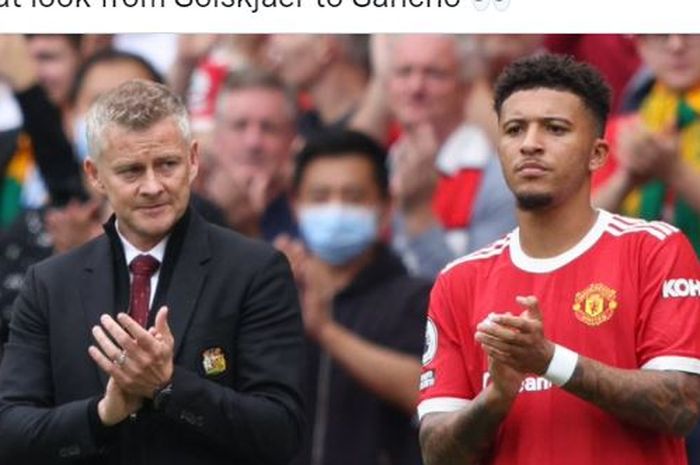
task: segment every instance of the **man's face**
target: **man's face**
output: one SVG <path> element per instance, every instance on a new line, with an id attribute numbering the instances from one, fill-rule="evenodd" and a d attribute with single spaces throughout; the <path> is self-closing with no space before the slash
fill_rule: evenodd
<path id="1" fill-rule="evenodd" d="M 107 127 L 104 133 L 103 151 L 97 160 L 86 159 L 85 168 L 91 182 L 96 189 L 106 195 L 118 219 L 120 232 L 134 245 L 143 250 L 150 249 L 169 233 L 187 208 L 191 184 L 198 170 L 198 157 L 196 141 L 189 144 L 184 140 L 173 118 L 165 118 L 145 130 L 133 131 L 114 125 Z"/>
<path id="2" fill-rule="evenodd" d="M 37 66 L 38 79 L 46 91 L 51 101 L 57 105 L 63 105 L 67 100 L 69 91 L 81 61 L 79 51 L 73 47 L 69 40 L 60 35 L 53 36 L 45 35 L 33 36 L 29 41 L 29 50 Z"/>
<path id="3" fill-rule="evenodd" d="M 228 92 L 221 97 L 214 134 L 214 148 L 220 167 L 228 171 L 231 176 L 247 185 L 250 178 L 260 176 L 272 180 L 278 177 L 287 169 L 290 162 L 291 146 L 295 136 L 294 125 L 289 107 L 284 94 L 280 91 L 262 88 L 251 88 Z"/>
<path id="4" fill-rule="evenodd" d="M 643 60 L 652 71 L 658 80 L 672 89 L 678 91 L 685 91 L 700 83 L 700 35 L 662 34 L 644 35 L 637 37 L 638 50 Z"/>
<path id="5" fill-rule="evenodd" d="M 436 126 L 461 120 L 465 87 L 460 75 L 460 64 L 455 42 L 449 37 L 420 35 L 399 37 L 394 44 L 392 59 L 392 66 L 389 84 L 390 105 L 395 115 L 403 126 L 410 127 L 420 123 L 430 123 Z"/>
<path id="6" fill-rule="evenodd" d="M 307 34 L 276 34 L 271 36 L 268 42 L 268 49 L 270 61 L 275 71 L 286 84 L 293 87 L 304 89 L 308 89 L 322 72 L 323 68 L 327 63 L 328 55 L 327 39 L 323 36 Z"/>
<path id="7" fill-rule="evenodd" d="M 384 213 L 386 203 L 383 198 L 375 177 L 372 164 L 366 159 L 359 155 L 348 153 L 348 155 L 318 158 L 307 165 L 296 193 L 296 207 L 315 206 L 331 203 L 340 203 L 355 206 L 369 207 Z"/>
<path id="8" fill-rule="evenodd" d="M 607 153 L 607 144 L 598 138 L 595 119 L 579 97 L 569 92 L 542 88 L 530 90 L 516 91 L 503 102 L 499 119 L 499 153 L 505 178 L 523 210 L 543 208 L 564 203 L 575 195 L 588 195 L 587 189 L 591 171 L 601 166 Z"/>

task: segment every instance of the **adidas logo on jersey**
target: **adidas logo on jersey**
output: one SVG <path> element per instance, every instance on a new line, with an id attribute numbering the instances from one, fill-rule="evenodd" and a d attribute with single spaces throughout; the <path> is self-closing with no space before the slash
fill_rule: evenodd
<path id="1" fill-rule="evenodd" d="M 663 298 L 690 297 L 696 297 L 700 296 L 700 280 L 680 278 L 681 279 L 672 279 L 664 281 L 663 285 L 662 294 Z"/>

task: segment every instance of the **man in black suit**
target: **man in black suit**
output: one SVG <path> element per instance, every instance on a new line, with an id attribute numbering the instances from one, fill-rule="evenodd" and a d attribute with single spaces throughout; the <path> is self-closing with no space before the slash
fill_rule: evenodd
<path id="1" fill-rule="evenodd" d="M 4 465 L 76 462 L 87 464 L 279 464 L 287 462 L 297 448 L 303 424 L 298 390 L 302 332 L 296 291 L 286 259 L 270 247 L 207 223 L 188 207 L 190 185 L 198 170 L 198 143 L 191 141 L 185 108 L 165 86 L 145 81 L 131 81 L 102 96 L 90 110 L 87 126 L 91 157 L 84 164 L 91 185 L 106 195 L 116 214 L 105 226 L 106 234 L 71 252 L 50 259 L 31 268 L 15 306 L 9 340 L 0 370 L 0 462 Z"/>

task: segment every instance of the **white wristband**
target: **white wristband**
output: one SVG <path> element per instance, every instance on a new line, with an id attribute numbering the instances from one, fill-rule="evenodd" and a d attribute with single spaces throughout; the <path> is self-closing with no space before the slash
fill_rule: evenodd
<path id="1" fill-rule="evenodd" d="M 558 386 L 563 386 L 570 379 L 574 372 L 577 365 L 579 355 L 575 352 L 567 348 L 557 344 L 555 344 L 554 354 L 546 371 L 543 377 Z"/>

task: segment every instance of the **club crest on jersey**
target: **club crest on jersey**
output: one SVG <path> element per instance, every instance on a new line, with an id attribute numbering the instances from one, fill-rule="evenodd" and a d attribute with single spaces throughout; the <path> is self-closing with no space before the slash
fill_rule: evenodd
<path id="1" fill-rule="evenodd" d="M 595 283 L 590 285 L 585 289 L 575 294 L 575 302 L 572 308 L 577 319 L 589 326 L 597 326 L 609 320 L 613 315 L 618 306 L 616 298 L 616 291 L 600 283 Z"/>

